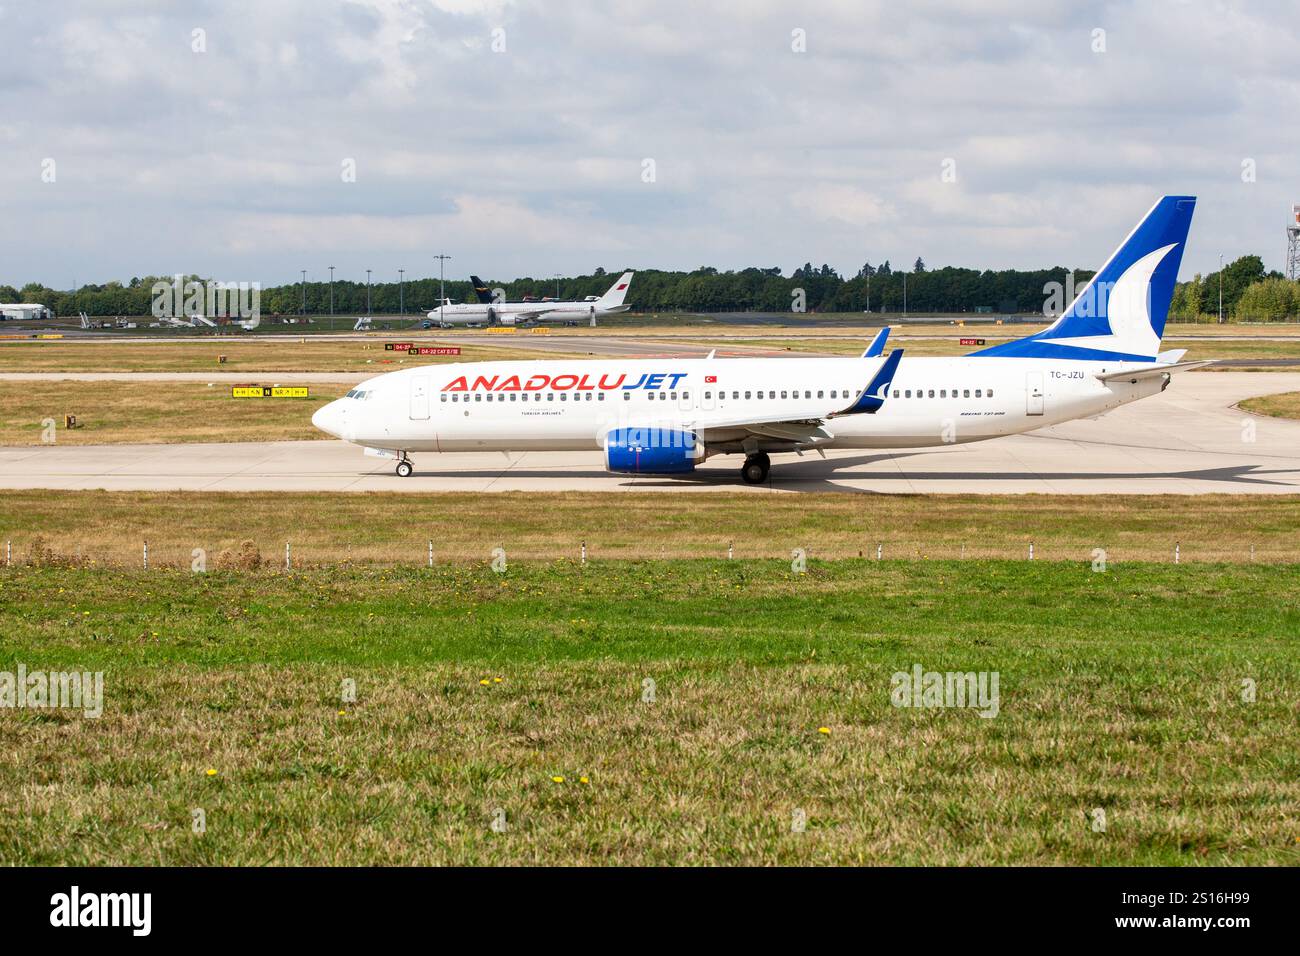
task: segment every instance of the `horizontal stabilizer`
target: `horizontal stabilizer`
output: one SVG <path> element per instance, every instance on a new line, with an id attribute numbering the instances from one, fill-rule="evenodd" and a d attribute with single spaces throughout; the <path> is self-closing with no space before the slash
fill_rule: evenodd
<path id="1" fill-rule="evenodd" d="M 1141 366 L 1126 370 L 1096 375 L 1097 379 L 1104 382 L 1136 382 L 1145 379 L 1158 376 L 1177 371 L 1184 371 L 1212 364 L 1212 360 L 1202 360 L 1190 362 Z"/>

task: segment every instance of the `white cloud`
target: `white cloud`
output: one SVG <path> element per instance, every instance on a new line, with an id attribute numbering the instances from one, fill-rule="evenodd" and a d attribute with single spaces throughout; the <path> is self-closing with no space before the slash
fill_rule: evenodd
<path id="1" fill-rule="evenodd" d="M 1120 1 L 1091 9 L 1069 3 L 849 2 L 794 7 L 776 0 L 704 6 L 684 0 L 570 3 L 377 0 L 200 3 L 187 7 L 143 0 L 71 0 L 52 18 L 37 5 L 5 6 L 6 58 L 0 62 L 0 203 L 25 229 L 0 234 L 0 281 L 67 283 L 187 269 L 275 282 L 297 277 L 298 269 L 407 267 L 436 250 L 453 253 L 457 268 L 497 277 L 620 267 L 794 266 L 810 259 L 852 272 L 866 260 L 993 267 L 1095 266 L 1162 191 L 1202 196 L 1184 271 L 1213 268 L 1219 256 L 1256 252 L 1280 266 L 1282 219 L 1300 191 L 1295 179 L 1300 83 L 1293 66 L 1300 25 L 1285 4 Z M 58 182 L 41 183 L 41 160 L 58 160 Z M 340 181 L 340 161 L 357 160 L 357 182 Z M 1241 183 L 1242 159 L 1256 160 L 1258 182 Z M 790 50 L 794 28 L 806 30 L 807 53 Z M 206 30 L 207 53 L 190 49 L 195 27 Z M 1106 29 L 1107 52 L 1092 52 L 1093 29 Z M 956 183 L 939 179 L 945 157 L 956 162 Z M 656 160 L 656 182 L 641 180 L 645 157 Z M 505 29 L 506 52 L 491 50 L 496 28 Z"/>

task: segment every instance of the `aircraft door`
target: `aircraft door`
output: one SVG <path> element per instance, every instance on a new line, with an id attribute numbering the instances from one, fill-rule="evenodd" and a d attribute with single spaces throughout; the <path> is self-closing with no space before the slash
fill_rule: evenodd
<path id="1" fill-rule="evenodd" d="M 1030 416 L 1040 416 L 1044 414 L 1043 372 L 1028 372 L 1026 378 L 1026 393 L 1027 399 L 1026 414 Z"/>
<path id="2" fill-rule="evenodd" d="M 426 376 L 413 376 L 411 380 L 410 393 L 410 407 L 409 416 L 411 420 L 428 420 L 430 416 L 429 398 L 430 386 L 430 379 Z"/>

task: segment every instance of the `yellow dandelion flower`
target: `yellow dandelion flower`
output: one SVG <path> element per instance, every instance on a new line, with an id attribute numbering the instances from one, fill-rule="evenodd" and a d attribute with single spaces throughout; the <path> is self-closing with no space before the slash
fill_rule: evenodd
<path id="1" fill-rule="evenodd" d="M 218 772 L 215 768 L 210 768 L 206 770 L 206 775 L 210 777 L 216 776 Z"/>
<path id="2" fill-rule="evenodd" d="M 823 726 L 818 728 L 818 732 L 825 735 L 829 735 L 831 732 L 828 727 Z"/>
<path id="3" fill-rule="evenodd" d="M 488 686 L 491 682 L 485 678 L 479 681 L 479 685 Z"/>
<path id="4" fill-rule="evenodd" d="M 565 778 L 561 776 L 556 775 L 551 777 L 552 781 L 555 783 L 563 783 Z"/>
<path id="5" fill-rule="evenodd" d="M 579 778 L 579 782 L 583 784 L 590 784 L 589 777 L 583 776 Z"/>

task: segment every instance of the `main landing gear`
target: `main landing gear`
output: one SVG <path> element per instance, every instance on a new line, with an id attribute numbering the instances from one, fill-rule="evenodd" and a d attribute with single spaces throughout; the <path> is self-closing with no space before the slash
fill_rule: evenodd
<path id="1" fill-rule="evenodd" d="M 741 470 L 742 477 L 745 482 L 751 484 L 764 484 L 768 479 L 770 468 L 770 460 L 768 455 L 764 453 L 748 455 Z"/>
<path id="2" fill-rule="evenodd" d="M 408 458 L 403 458 L 396 465 L 396 475 L 403 478 L 409 477 L 413 472 L 413 464 Z"/>

